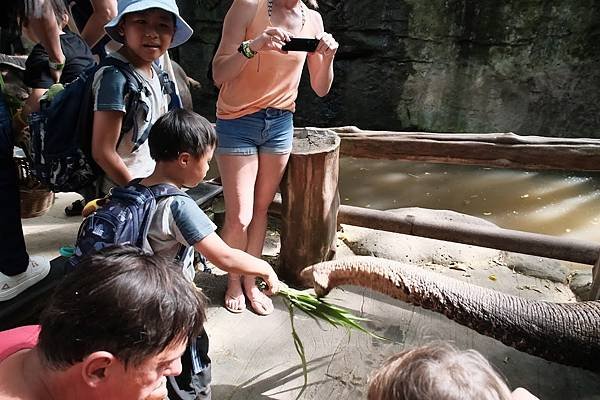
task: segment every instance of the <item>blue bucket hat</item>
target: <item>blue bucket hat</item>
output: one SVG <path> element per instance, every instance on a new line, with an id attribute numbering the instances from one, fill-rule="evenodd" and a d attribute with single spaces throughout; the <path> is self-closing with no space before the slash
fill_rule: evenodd
<path id="1" fill-rule="evenodd" d="M 137 12 L 153 8 L 158 8 L 174 14 L 176 19 L 175 26 L 175 31 L 172 43 L 169 48 L 173 48 L 182 44 L 190 38 L 193 32 L 192 28 L 180 17 L 178 7 L 175 0 L 118 0 L 118 15 L 104 26 L 106 33 L 114 40 L 120 43 L 124 43 L 123 38 L 118 31 L 118 25 L 124 15 L 128 13 Z"/>

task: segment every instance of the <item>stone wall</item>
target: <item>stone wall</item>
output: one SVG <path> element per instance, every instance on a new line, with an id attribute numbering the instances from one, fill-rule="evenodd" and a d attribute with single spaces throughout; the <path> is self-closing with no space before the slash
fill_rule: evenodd
<path id="1" fill-rule="evenodd" d="M 319 4 L 326 28 L 341 43 L 335 63 L 335 79 L 331 94 L 320 100 L 309 88 L 306 71 L 301 86 L 295 125 L 329 126 L 354 125 L 364 129 L 411 130 L 441 132 L 488 132 L 511 131 L 523 135 L 541 135 L 571 137 L 600 137 L 600 115 L 598 108 L 600 97 L 600 1 L 480 0 L 321 0 Z M 220 33 L 222 21 L 231 1 L 205 0 L 178 0 L 186 18 L 196 29 L 194 38 L 175 53 L 188 73 L 202 84 L 202 88 L 194 91 L 195 108 L 213 120 L 217 93 L 207 77 L 207 70 Z"/>

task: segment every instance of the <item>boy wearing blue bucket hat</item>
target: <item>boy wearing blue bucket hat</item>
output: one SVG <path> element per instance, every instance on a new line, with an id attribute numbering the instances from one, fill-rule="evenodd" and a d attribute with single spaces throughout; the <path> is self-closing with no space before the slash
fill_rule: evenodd
<path id="1" fill-rule="evenodd" d="M 147 138 L 150 128 L 158 118 L 167 112 L 172 94 L 164 84 L 164 73 L 157 66 L 157 60 L 171 48 L 181 45 L 189 39 L 193 32 L 189 25 L 180 17 L 178 7 L 174 0 L 118 0 L 118 15 L 105 25 L 106 32 L 115 41 L 122 44 L 122 48 L 106 57 L 112 57 L 127 65 L 143 86 L 143 90 L 135 92 L 136 100 L 132 101 L 134 94 L 128 88 L 128 83 L 122 67 L 111 65 L 99 68 L 95 74 L 92 87 L 94 104 L 92 143 L 92 156 L 105 174 L 99 185 L 100 195 L 107 194 L 112 187 L 125 185 L 135 178 L 149 176 L 154 169 L 155 163 L 150 155 Z M 183 371 L 178 377 L 168 377 L 169 400 L 210 399 L 210 360 L 208 356 L 208 339 L 205 333 L 194 340 L 190 340 L 188 347 L 182 358 Z"/>
<path id="2" fill-rule="evenodd" d="M 170 18 L 172 18 L 174 23 L 174 31 L 170 42 L 167 48 L 174 48 L 186 42 L 191 36 L 193 32 L 192 28 L 179 16 L 179 10 L 177 5 L 174 0 L 118 0 L 118 12 L 117 16 L 105 25 L 105 29 L 108 35 L 114 40 L 122 44 L 126 44 L 125 39 L 123 35 L 123 31 L 119 29 L 119 25 L 126 14 L 138 12 L 147 12 L 153 9 L 161 10 L 171 14 Z"/>
<path id="3" fill-rule="evenodd" d="M 175 0 L 119 0 L 118 5 L 118 15 L 104 26 L 109 37 L 123 45 L 119 50 L 109 55 L 130 67 L 134 75 L 144 88 L 137 94 L 139 101 L 130 101 L 133 97 L 128 89 L 127 77 L 120 68 L 110 65 L 100 68 L 95 74 L 92 88 L 94 101 L 94 114 L 91 155 L 105 174 L 99 186 L 101 194 L 108 193 L 111 187 L 125 185 L 134 178 L 147 176 L 154 170 L 154 162 L 150 156 L 147 140 L 147 134 L 152 124 L 168 110 L 171 94 L 162 81 L 163 74 L 155 62 L 171 48 L 178 46 L 188 40 L 193 32 L 189 25 L 179 16 L 179 11 Z M 130 108 L 135 106 L 132 117 Z"/>

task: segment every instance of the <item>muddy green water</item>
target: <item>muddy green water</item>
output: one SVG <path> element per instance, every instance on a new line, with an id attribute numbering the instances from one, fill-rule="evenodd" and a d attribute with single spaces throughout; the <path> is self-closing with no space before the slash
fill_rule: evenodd
<path id="1" fill-rule="evenodd" d="M 343 204 L 366 207 L 383 210 L 406 207 L 417 207 L 451 210 L 486 219 L 503 228 L 597 241 L 600 241 L 600 174 L 585 173 L 511 170 L 479 167 L 348 158 L 341 158 L 340 163 L 340 195 Z"/>

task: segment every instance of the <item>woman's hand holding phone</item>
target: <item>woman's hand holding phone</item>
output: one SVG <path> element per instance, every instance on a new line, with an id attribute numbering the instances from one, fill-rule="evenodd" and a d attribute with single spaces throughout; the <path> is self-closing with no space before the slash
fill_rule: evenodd
<path id="1" fill-rule="evenodd" d="M 262 33 L 250 42 L 250 50 L 257 52 L 271 50 L 282 52 L 281 48 L 285 43 L 289 41 L 291 37 L 290 33 L 281 28 L 275 27 L 267 27 Z"/>
<path id="2" fill-rule="evenodd" d="M 322 32 L 316 35 L 315 39 L 309 38 L 295 38 L 288 32 L 283 29 L 275 27 L 267 27 L 262 33 L 250 42 L 250 49 L 255 52 L 273 50 L 285 53 L 289 51 L 303 51 L 311 53 L 318 53 L 326 57 L 333 58 L 339 46 L 338 42 L 334 39 L 332 35 L 326 32 Z"/>
<path id="3" fill-rule="evenodd" d="M 332 35 L 326 32 L 322 32 L 318 34 L 317 33 L 316 38 L 319 39 L 319 43 L 315 49 L 315 53 L 321 54 L 325 57 L 333 58 L 335 55 L 340 44 L 334 39 Z"/>

